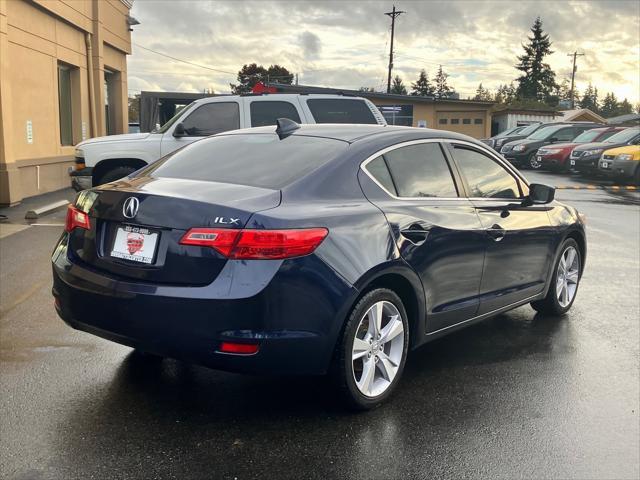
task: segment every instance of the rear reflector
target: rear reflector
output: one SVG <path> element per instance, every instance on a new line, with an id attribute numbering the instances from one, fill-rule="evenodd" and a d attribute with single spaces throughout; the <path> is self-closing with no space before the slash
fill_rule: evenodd
<path id="1" fill-rule="evenodd" d="M 248 355 L 257 353 L 259 349 L 259 345 L 257 344 L 235 343 L 231 342 L 222 342 L 219 347 L 218 351 L 224 353 L 231 353 L 235 354 Z"/>
<path id="2" fill-rule="evenodd" d="M 324 228 L 274 230 L 253 230 L 197 228 L 192 228 L 181 239 L 180 244 L 210 247 L 216 250 L 229 259 L 282 259 L 308 255 L 316 249 L 328 234 L 328 230 Z"/>
<path id="3" fill-rule="evenodd" d="M 76 228 L 80 228 L 88 230 L 90 229 L 90 223 L 88 214 L 80 210 L 73 205 L 69 204 L 66 217 L 65 228 L 66 232 L 71 232 Z"/>

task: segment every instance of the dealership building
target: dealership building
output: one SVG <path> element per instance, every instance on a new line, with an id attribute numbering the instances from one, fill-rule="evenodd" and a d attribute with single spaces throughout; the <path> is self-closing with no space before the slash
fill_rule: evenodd
<path id="1" fill-rule="evenodd" d="M 132 0 L 0 0 L 0 205 L 14 204 L 27 197 L 69 186 L 68 168 L 73 165 L 74 145 L 86 138 L 127 132 L 127 54 L 131 53 L 130 26 L 138 22 L 129 16 Z"/>

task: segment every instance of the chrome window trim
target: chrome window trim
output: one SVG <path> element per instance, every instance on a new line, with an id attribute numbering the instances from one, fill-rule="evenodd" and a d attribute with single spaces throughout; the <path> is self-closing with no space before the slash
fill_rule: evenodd
<path id="1" fill-rule="evenodd" d="M 393 194 L 389 191 L 381 184 L 377 180 L 366 168 L 369 163 L 384 154 L 402 147 L 426 143 L 441 143 L 458 144 L 475 148 L 486 154 L 509 172 L 519 182 L 523 183 L 529 189 L 529 184 L 515 168 L 508 162 L 485 146 L 463 140 L 444 138 L 429 138 L 402 142 L 385 148 L 380 150 L 366 158 L 360 165 L 360 169 L 379 187 L 390 197 L 396 200 L 425 201 L 458 201 L 481 200 L 508 201 L 521 200 L 521 198 L 516 198 L 468 197 L 467 196 L 449 197 L 400 197 Z M 459 187 L 453 174 L 452 179 L 457 189 Z M 448 164 L 450 160 L 445 156 Z"/>
<path id="2" fill-rule="evenodd" d="M 408 146 L 430 143 L 442 143 L 445 139 L 437 138 L 432 138 L 428 139 L 423 139 L 407 141 L 392 145 L 378 151 L 364 160 L 360 165 L 360 169 L 391 198 L 397 200 L 408 201 L 468 201 L 468 198 L 464 196 L 452 197 L 400 197 L 395 195 L 385 188 L 365 167 L 372 161 L 388 152 Z M 452 176 L 452 180 L 457 190 L 459 186 L 453 175 Z M 443 155 L 449 168 L 449 160 L 443 152 Z"/>

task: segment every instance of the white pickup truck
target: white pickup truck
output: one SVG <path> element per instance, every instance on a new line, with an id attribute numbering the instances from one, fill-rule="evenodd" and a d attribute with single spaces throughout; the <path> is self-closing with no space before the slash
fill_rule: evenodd
<path id="1" fill-rule="evenodd" d="M 75 151 L 75 168 L 70 173 L 72 187 L 78 191 L 122 178 L 174 151 L 203 137 L 231 130 L 276 124 L 277 118 L 287 118 L 303 124 L 326 123 L 386 124 L 385 119 L 377 108 L 367 99 L 342 95 L 312 94 L 265 94 L 261 95 L 234 95 L 203 98 L 195 101 L 183 109 L 158 130 L 150 133 L 124 134 L 93 138 L 79 143 Z"/>

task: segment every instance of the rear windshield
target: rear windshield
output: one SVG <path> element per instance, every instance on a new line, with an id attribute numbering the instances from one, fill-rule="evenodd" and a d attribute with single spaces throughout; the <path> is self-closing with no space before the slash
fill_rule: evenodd
<path id="1" fill-rule="evenodd" d="M 293 135 L 280 140 L 276 134 L 236 134 L 211 137 L 195 142 L 169 155 L 139 174 L 154 177 L 164 177 L 238 184 L 274 189 L 279 189 L 303 176 L 334 158 L 348 148 L 348 143 L 339 140 L 298 135 Z"/>
<path id="2" fill-rule="evenodd" d="M 366 124 L 377 124 L 376 119 L 368 106 L 364 101 L 356 99 L 308 99 L 307 104 L 317 124 L 318 123 L 343 123 Z"/>

